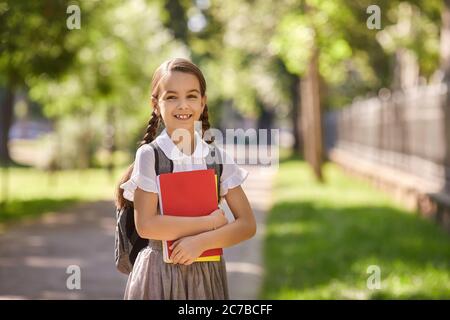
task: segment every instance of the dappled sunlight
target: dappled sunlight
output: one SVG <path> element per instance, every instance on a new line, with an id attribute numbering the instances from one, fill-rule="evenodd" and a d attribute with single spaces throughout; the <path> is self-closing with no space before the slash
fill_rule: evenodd
<path id="1" fill-rule="evenodd" d="M 84 299 L 85 295 L 82 293 L 66 291 L 51 291 L 45 290 L 40 294 L 39 299 L 52 300 L 77 300 Z"/>
<path id="2" fill-rule="evenodd" d="M 57 257 L 51 256 L 53 257 L 37 256 L 27 256 L 23 258 L 23 264 L 26 266 L 36 268 L 67 268 L 67 266 L 72 265 L 85 266 L 86 262 L 81 259 L 77 259 L 62 257 Z"/>
<path id="3" fill-rule="evenodd" d="M 276 223 L 270 226 L 268 234 L 271 235 L 301 235 L 305 233 L 312 232 L 314 232 L 319 227 L 317 224 L 309 222 L 309 223 L 305 222 L 297 223 L 289 222 L 286 222 L 282 223 Z"/>
<path id="4" fill-rule="evenodd" d="M 258 276 L 262 276 L 264 271 L 262 267 L 258 265 L 250 263 L 242 262 L 231 262 L 227 261 L 226 264 L 227 272 L 235 272 L 246 273 Z"/>
<path id="5" fill-rule="evenodd" d="M 27 298 L 23 296 L 13 295 L 0 295 L 0 300 L 27 300 Z"/>
<path id="6" fill-rule="evenodd" d="M 412 298 L 418 297 L 441 298 L 450 296 L 450 258 L 448 248 L 450 240 L 447 234 L 432 222 L 398 207 L 384 195 L 369 186 L 363 186 L 358 182 L 352 183 L 352 179 L 346 178 L 335 168 L 329 167 L 333 177 L 327 186 L 316 185 L 311 187 L 308 183 L 300 183 L 292 189 L 292 185 L 283 182 L 291 179 L 293 170 L 303 173 L 306 168 L 298 168 L 303 164 L 299 163 L 297 167 L 290 165 L 282 168 L 278 179 L 283 187 L 278 189 L 268 222 L 265 246 L 265 259 L 270 276 L 266 277 L 263 297 L 281 299 L 309 299 L 314 298 L 331 299 Z M 382 288 L 378 290 L 369 290 L 366 285 L 368 277 L 367 268 L 373 264 L 381 269 Z M 345 193 L 354 195 L 348 205 L 339 196 L 341 190 Z M 337 182 L 345 180 L 345 191 Z"/>
<path id="7" fill-rule="evenodd" d="M 46 243 L 45 238 L 44 236 L 31 236 L 33 235 L 26 237 L 25 240 L 26 245 L 34 247 L 43 247 L 45 244 Z"/>

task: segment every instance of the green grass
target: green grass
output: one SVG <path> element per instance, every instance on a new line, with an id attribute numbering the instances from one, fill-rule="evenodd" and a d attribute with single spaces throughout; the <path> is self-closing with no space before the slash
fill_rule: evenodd
<path id="1" fill-rule="evenodd" d="M 389 299 L 450 298 L 450 236 L 440 226 L 398 206 L 385 194 L 372 188 L 368 183 L 345 176 L 334 164 L 326 164 L 324 168 L 325 184 L 321 185 L 315 181 L 309 168 L 302 160 L 292 158 L 281 163 L 275 190 L 275 201 L 268 217 L 264 247 L 266 274 L 260 298 L 265 299 Z M 368 276 L 367 268 L 371 265 L 379 266 L 381 273 L 381 289 L 367 289 Z"/>
<path id="2" fill-rule="evenodd" d="M 106 171 L 101 169 L 73 170 L 62 171 L 52 175 L 36 169 L 28 168 L 12 167 L 9 171 L 8 201 L 4 202 L 5 195 L 0 188 L 0 200 L 4 203 L 0 208 L 0 223 L 6 223 L 18 221 L 24 218 L 29 218 L 36 217 L 46 212 L 57 210 L 73 204 L 77 202 L 103 200 L 112 200 L 114 197 L 115 187 L 118 181 L 118 177 L 124 172 L 124 168 L 117 170 L 111 179 Z M 3 173 L 4 168 L 0 168 L 1 179 L 5 179 Z"/>

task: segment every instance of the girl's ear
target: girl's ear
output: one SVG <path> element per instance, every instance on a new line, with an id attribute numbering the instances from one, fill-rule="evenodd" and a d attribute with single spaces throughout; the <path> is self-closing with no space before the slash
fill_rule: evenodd
<path id="1" fill-rule="evenodd" d="M 203 111 L 207 103 L 207 98 L 206 93 L 202 98 L 202 114 L 203 112 Z"/>
<path id="2" fill-rule="evenodd" d="M 156 98 L 154 97 L 151 98 L 151 103 L 153 107 L 154 112 L 155 110 L 156 115 L 159 115 L 158 104 L 158 102 Z"/>

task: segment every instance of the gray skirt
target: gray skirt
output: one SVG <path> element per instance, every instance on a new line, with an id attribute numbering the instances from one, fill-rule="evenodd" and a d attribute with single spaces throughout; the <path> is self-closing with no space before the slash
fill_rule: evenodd
<path id="1" fill-rule="evenodd" d="M 167 300 L 228 300 L 229 296 L 225 260 L 221 256 L 221 261 L 213 262 L 196 262 L 189 265 L 171 264 L 163 262 L 163 257 L 161 241 L 157 240 L 149 240 L 149 245 L 140 251 L 134 264 L 132 272 L 129 274 L 124 296 L 124 299 Z"/>

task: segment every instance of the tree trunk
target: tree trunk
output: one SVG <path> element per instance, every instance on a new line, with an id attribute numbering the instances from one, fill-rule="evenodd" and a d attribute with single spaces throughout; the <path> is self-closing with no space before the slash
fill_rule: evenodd
<path id="1" fill-rule="evenodd" d="M 322 125 L 320 101 L 319 88 L 319 79 L 318 62 L 319 52 L 318 48 L 314 47 L 312 53 L 304 78 L 301 81 L 301 88 L 302 126 L 305 160 L 312 166 L 315 175 L 318 181 L 323 182 L 323 177 L 321 168 L 323 159 L 322 154 L 323 147 L 322 136 Z"/>
<path id="2" fill-rule="evenodd" d="M 443 105 L 444 116 L 445 144 L 445 150 L 446 148 L 444 164 L 445 168 L 445 191 L 450 193 L 450 125 L 448 125 L 450 122 L 450 52 L 450 0 L 445 0 L 442 15 L 442 24 L 440 44 L 441 48 L 441 67 L 444 72 L 444 80 L 447 86 L 447 94 L 446 99 Z"/>
<path id="3" fill-rule="evenodd" d="M 106 140 L 107 150 L 108 148 L 109 159 L 107 169 L 109 177 L 111 181 L 114 179 L 115 161 L 115 152 L 117 148 L 116 143 L 116 134 L 117 130 L 116 125 L 116 106 L 112 106 L 110 112 L 107 112 L 107 124 L 106 128 L 107 128 Z"/>
<path id="4" fill-rule="evenodd" d="M 2 173 L 1 180 L 2 180 L 1 189 L 1 196 L 0 207 L 1 211 L 6 210 L 6 204 L 8 200 L 9 196 L 9 168 L 11 161 L 8 145 L 9 132 L 12 124 L 13 119 L 14 89 L 10 86 L 6 86 L 5 97 L 2 106 L 2 110 L 0 120 L 0 163 L 3 168 L 1 169 Z"/>
<path id="5" fill-rule="evenodd" d="M 5 96 L 4 101 L 2 104 L 2 108 L 0 120 L 0 160 L 2 165 L 6 165 L 10 163 L 11 159 L 8 146 L 8 141 L 9 133 L 13 120 L 14 89 L 10 86 L 7 86 L 5 90 Z"/>
<path id="6" fill-rule="evenodd" d="M 303 153 L 303 142 L 301 128 L 301 116 L 300 93 L 300 78 L 296 75 L 292 82 L 291 90 L 292 102 L 292 118 L 291 116 L 292 123 L 294 142 L 292 148 L 294 153 L 299 153 L 301 156 Z"/>
<path id="7" fill-rule="evenodd" d="M 262 105 L 260 114 L 259 116 L 257 125 L 258 129 L 257 135 L 258 143 L 260 143 L 259 129 L 266 129 L 267 131 L 267 145 L 271 145 L 272 141 L 270 128 L 271 129 L 273 125 L 274 116 L 274 112 L 272 110 L 268 110 Z"/>

